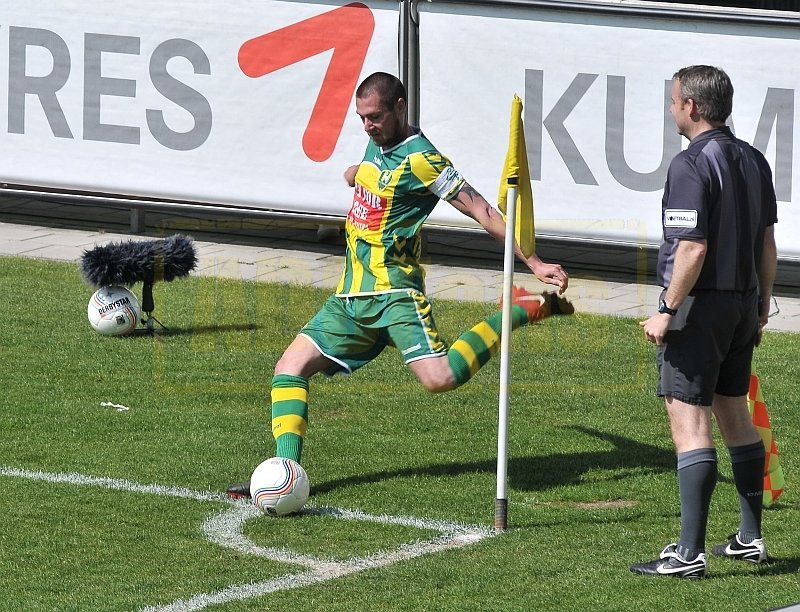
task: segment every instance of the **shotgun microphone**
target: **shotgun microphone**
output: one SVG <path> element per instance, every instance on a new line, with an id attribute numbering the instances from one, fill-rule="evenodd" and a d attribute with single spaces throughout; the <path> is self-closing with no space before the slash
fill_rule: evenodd
<path id="1" fill-rule="evenodd" d="M 89 283 L 97 287 L 113 285 L 131 286 L 138 282 L 143 282 L 142 299 L 142 311 L 147 314 L 147 320 L 143 321 L 149 330 L 153 330 L 153 321 L 160 323 L 153 316 L 154 305 L 152 289 L 154 283 L 161 280 L 169 282 L 175 279 L 189 274 L 197 265 L 197 257 L 192 239 L 186 235 L 175 234 L 164 239 L 144 241 L 131 240 L 103 245 L 84 251 L 81 260 L 81 269 L 84 276 Z"/>

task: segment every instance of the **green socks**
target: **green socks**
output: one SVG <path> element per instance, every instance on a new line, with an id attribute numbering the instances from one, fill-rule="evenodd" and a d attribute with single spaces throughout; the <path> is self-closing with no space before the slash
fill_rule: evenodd
<path id="1" fill-rule="evenodd" d="M 448 352 L 448 360 L 456 381 L 456 387 L 465 383 L 483 367 L 499 349 L 502 324 L 502 313 L 497 313 L 478 324 L 463 334 L 453 343 Z M 527 322 L 527 314 L 522 307 L 515 305 L 512 309 L 512 329 L 516 329 Z"/>
<path id="2" fill-rule="evenodd" d="M 276 443 L 276 456 L 288 458 L 300 463 L 303 445 L 303 439 L 307 430 L 308 408 L 308 379 L 298 376 L 280 374 L 273 377 L 271 394 L 272 408 L 272 430 Z"/>

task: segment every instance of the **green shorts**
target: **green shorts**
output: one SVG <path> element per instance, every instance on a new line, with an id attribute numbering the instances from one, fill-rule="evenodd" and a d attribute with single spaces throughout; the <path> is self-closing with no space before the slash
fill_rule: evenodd
<path id="1" fill-rule="evenodd" d="M 325 370 L 325 374 L 351 373 L 377 357 L 387 345 L 396 347 L 403 356 L 405 363 L 446 353 L 448 347 L 442 340 L 434 322 L 431 305 L 423 293 L 413 290 L 407 290 L 368 296 L 344 297 L 331 296 L 313 318 L 301 329 L 300 334 L 312 341 L 320 352 L 332 361 L 333 365 Z"/>

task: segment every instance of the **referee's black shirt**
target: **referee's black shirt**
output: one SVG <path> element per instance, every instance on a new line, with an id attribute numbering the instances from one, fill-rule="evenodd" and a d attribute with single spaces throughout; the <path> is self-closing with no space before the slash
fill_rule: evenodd
<path id="1" fill-rule="evenodd" d="M 707 131 L 695 137 L 686 149 L 673 158 L 669 168 L 662 203 L 663 242 L 660 248 L 657 271 L 659 284 L 666 289 L 671 280 L 676 249 L 680 239 L 707 240 L 707 253 L 701 272 L 693 289 L 710 290 L 745 291 L 755 288 L 758 283 L 757 271 L 761 256 L 765 228 L 777 222 L 777 207 L 771 171 L 765 158 L 757 149 L 734 136 L 727 126 Z"/>

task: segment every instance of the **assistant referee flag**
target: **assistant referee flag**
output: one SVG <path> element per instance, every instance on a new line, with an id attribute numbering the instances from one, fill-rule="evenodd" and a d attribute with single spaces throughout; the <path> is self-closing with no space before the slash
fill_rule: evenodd
<path id="1" fill-rule="evenodd" d="M 530 257 L 535 251 L 534 203 L 530 177 L 527 160 L 527 151 L 525 143 L 522 116 L 522 100 L 515 94 L 512 103 L 510 127 L 509 145 L 500 186 L 498 202 L 500 211 L 505 215 L 507 210 L 508 178 L 518 178 L 518 185 L 516 203 L 515 238 L 525 257 Z"/>
<path id="2" fill-rule="evenodd" d="M 748 399 L 748 406 L 754 424 L 760 435 L 766 451 L 764 470 L 764 481 L 763 506 L 771 506 L 783 492 L 785 485 L 784 473 L 779 461 L 778 450 L 767 410 L 759 379 L 755 372 L 751 372 Z"/>

